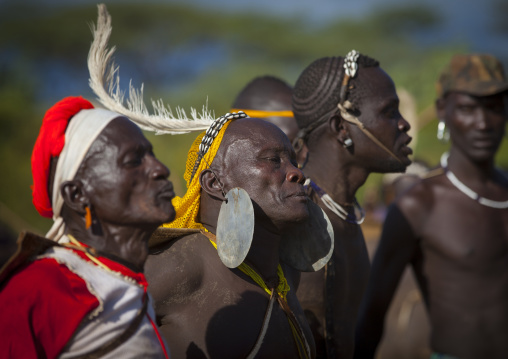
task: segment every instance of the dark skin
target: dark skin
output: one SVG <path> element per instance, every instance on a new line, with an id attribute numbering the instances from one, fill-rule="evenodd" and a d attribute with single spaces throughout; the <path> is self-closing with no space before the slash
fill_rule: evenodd
<path id="1" fill-rule="evenodd" d="M 250 278 L 237 269 L 229 269 L 221 262 L 216 250 L 203 234 L 194 234 L 163 244 L 156 255 L 150 255 L 145 268 L 154 300 L 158 324 L 171 349 L 173 358 L 237 358 L 246 357 L 253 347 L 259 335 L 269 300 L 269 295 Z M 260 119 L 241 119 L 233 122 L 226 131 L 220 148 L 211 166 L 199 174 L 202 194 L 199 219 L 210 232 L 216 233 L 218 210 L 223 201 L 222 186 L 226 192 L 235 187 L 246 189 L 254 204 L 255 222 L 253 241 L 245 262 L 259 273 L 270 289 L 278 284 L 277 267 L 279 261 L 278 248 L 284 229 L 308 218 L 307 201 L 303 188 L 304 174 L 296 167 L 295 154 L 286 136 L 274 125 Z M 286 315 L 279 306 L 275 303 L 264 341 L 257 357 L 286 358 L 297 358 L 298 356 Z M 314 344 L 296 295 L 300 273 L 281 262 L 286 279 L 291 289 L 288 294 L 288 304 L 298 319 L 314 354 Z"/>
<path id="2" fill-rule="evenodd" d="M 264 111 L 292 111 L 292 88 L 288 85 L 272 77 L 262 77 L 257 79 L 248 86 L 248 91 L 242 91 L 235 100 L 233 107 L 237 108 L 252 109 Z M 290 117 L 270 116 L 263 119 L 276 125 L 284 132 L 292 144 L 299 130 L 298 126 L 294 117 Z M 305 157 L 305 153 L 298 153 L 298 161 L 300 164 Z"/>
<path id="3" fill-rule="evenodd" d="M 392 157 L 371 140 L 356 126 L 346 121 L 337 113 L 331 114 L 327 122 L 316 129 L 309 139 L 307 144 L 309 151 L 308 160 L 304 169 L 305 175 L 311 179 L 338 203 L 348 210 L 353 211 L 353 204 L 357 189 L 363 185 L 370 173 L 402 171 L 411 163 L 407 156 L 412 153 L 407 145 L 411 139 L 407 134 L 410 126 L 398 111 L 399 102 L 392 79 L 380 67 L 362 68 L 358 71 L 358 81 L 364 81 L 368 84 L 365 95 L 359 110 L 358 118 L 374 136 L 396 155 L 400 161 Z M 300 286 L 297 294 L 312 326 L 319 354 L 325 356 L 327 351 L 324 340 L 325 316 L 329 318 L 332 328 L 333 347 L 328 349 L 328 356 L 343 358 L 352 358 L 354 349 L 354 332 L 359 306 L 367 284 L 369 273 L 369 258 L 364 238 L 359 225 L 346 222 L 328 209 L 321 201 L 315 193 L 312 198 L 326 213 L 330 219 L 335 233 L 335 247 L 332 259 L 334 265 L 335 277 L 328 291 L 325 295 L 325 270 L 312 273 L 302 273 Z M 344 142 L 348 137 L 353 141 L 353 146 L 348 148 L 343 147 Z M 329 314 L 325 314 L 327 300 L 330 307 Z"/>
<path id="4" fill-rule="evenodd" d="M 292 111 L 292 93 L 291 88 L 282 88 L 278 89 L 277 93 L 272 97 L 271 101 L 263 101 L 263 107 L 256 107 L 256 109 L 261 109 L 265 111 Z M 294 117 L 288 117 L 272 116 L 270 117 L 266 117 L 265 120 L 274 124 L 280 128 L 284 132 L 291 142 L 293 141 L 296 136 L 298 132 L 298 126 Z"/>
<path id="5" fill-rule="evenodd" d="M 399 280 L 400 276 L 406 265 L 411 265 L 417 279 L 426 305 L 431 326 L 430 344 L 433 351 L 463 358 L 505 358 L 508 350 L 508 306 L 508 253 L 506 249 L 508 237 L 508 210 L 485 207 L 471 199 L 455 188 L 445 175 L 442 174 L 422 180 L 404 195 L 400 197 L 390 209 L 384 226 L 380 243 L 373 262 L 372 273 L 357 333 L 358 342 L 356 355 L 359 359 L 373 357 L 382 333 L 383 319 Z M 499 201 L 508 201 L 508 180 L 495 169 L 494 157 L 502 140 L 508 115 L 506 108 L 507 94 L 479 97 L 453 92 L 436 102 L 439 117 L 444 119 L 450 130 L 452 144 L 448 161 L 449 168 L 464 184 L 482 196 Z"/>
<path id="6" fill-rule="evenodd" d="M 169 170 L 154 156 L 150 142 L 146 139 L 139 128 L 126 118 L 119 117 L 108 124 L 91 146 L 73 181 L 65 181 L 60 187 L 64 202 L 62 213 L 68 232 L 81 242 L 94 248 L 102 255 L 115 260 L 138 272 L 142 272 L 144 263 L 148 254 L 148 240 L 153 232 L 160 224 L 173 220 L 175 215 L 171 200 L 174 196 L 172 183 L 168 181 Z M 93 221 L 91 228 L 86 229 L 85 220 L 85 210 L 87 206 L 91 209 Z"/>

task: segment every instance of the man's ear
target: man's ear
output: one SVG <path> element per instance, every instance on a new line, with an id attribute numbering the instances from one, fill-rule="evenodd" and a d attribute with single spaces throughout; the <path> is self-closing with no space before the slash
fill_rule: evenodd
<path id="1" fill-rule="evenodd" d="M 338 113 L 331 116 L 328 120 L 328 124 L 329 130 L 333 135 L 338 142 L 343 146 L 346 139 L 350 138 L 349 129 L 349 123 L 346 121 Z"/>
<path id="2" fill-rule="evenodd" d="M 208 168 L 202 171 L 199 176 L 199 182 L 203 190 L 212 197 L 221 201 L 225 200 L 223 192 L 223 187 L 216 175 L 212 170 Z"/>
<path id="3" fill-rule="evenodd" d="M 85 213 L 85 207 L 90 205 L 89 200 L 84 191 L 83 184 L 80 180 L 74 180 L 72 181 L 66 181 L 61 184 L 61 194 L 65 205 L 74 211 L 82 214 Z"/>

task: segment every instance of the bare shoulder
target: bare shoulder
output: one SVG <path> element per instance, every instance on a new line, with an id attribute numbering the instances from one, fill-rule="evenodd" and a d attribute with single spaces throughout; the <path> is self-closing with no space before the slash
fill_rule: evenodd
<path id="1" fill-rule="evenodd" d="M 204 273 L 204 257 L 206 254 L 208 245 L 208 239 L 200 233 L 194 233 L 174 238 L 157 246 L 152 248 L 145 265 L 145 274 L 149 284 L 149 290 L 153 297 L 156 303 L 160 300 L 166 300 L 171 297 L 178 294 L 183 290 L 189 294 L 199 289 Z"/>
<path id="2" fill-rule="evenodd" d="M 404 193 L 396 199 L 396 204 L 407 217 L 417 216 L 421 213 L 431 211 L 436 199 L 442 191 L 444 187 L 444 173 L 420 179 Z"/>

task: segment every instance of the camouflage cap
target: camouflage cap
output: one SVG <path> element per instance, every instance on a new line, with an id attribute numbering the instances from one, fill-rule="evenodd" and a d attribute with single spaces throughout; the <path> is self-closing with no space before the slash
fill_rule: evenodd
<path id="1" fill-rule="evenodd" d="M 438 97 L 441 97 L 451 91 L 463 92 L 475 96 L 486 96 L 493 95 L 508 90 L 508 83 L 505 78 L 503 67 L 499 60 L 492 55 L 482 54 L 472 54 L 468 55 L 455 55 L 442 73 L 436 86 Z"/>

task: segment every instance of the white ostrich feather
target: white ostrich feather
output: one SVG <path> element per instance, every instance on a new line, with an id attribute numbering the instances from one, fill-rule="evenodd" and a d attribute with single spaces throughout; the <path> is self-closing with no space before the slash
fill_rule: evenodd
<path id="1" fill-rule="evenodd" d="M 90 76 L 89 84 L 103 106 L 112 111 L 122 114 L 129 118 L 144 130 L 153 131 L 157 134 L 178 134 L 206 130 L 214 119 L 214 115 L 207 109 L 207 103 L 203 107 L 201 114 L 192 107 L 190 112 L 191 118 L 188 118 L 183 108 L 176 107 L 176 117 L 169 106 L 165 106 L 162 100 L 151 101 L 155 114 L 150 114 L 143 100 L 143 84 L 139 90 L 135 89 L 130 80 L 129 87 L 129 97 L 125 100 L 126 106 L 124 104 L 124 94 L 120 89 L 119 67 L 114 63 L 113 58 L 115 47 L 108 49 L 108 42 L 112 31 L 111 18 L 104 4 L 99 4 L 97 26 L 92 28 L 94 38 L 88 56 L 88 67 Z"/>

